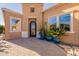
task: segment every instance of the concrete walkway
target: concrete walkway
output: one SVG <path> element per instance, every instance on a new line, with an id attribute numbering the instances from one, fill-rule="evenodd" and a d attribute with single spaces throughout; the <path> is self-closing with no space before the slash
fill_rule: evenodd
<path id="1" fill-rule="evenodd" d="M 50 43 L 46 41 L 41 40 L 34 38 L 28 38 L 26 39 L 18 39 L 8 40 L 8 44 L 10 45 L 10 48 L 9 48 L 7 53 L 0 53 L 0 55 L 5 55 L 18 56 L 62 56 L 66 55 L 65 51 L 63 49 L 52 43 Z"/>

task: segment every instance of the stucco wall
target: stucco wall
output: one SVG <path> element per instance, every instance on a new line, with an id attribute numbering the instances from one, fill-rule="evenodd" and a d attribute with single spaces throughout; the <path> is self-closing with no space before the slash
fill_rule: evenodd
<path id="1" fill-rule="evenodd" d="M 77 3 L 73 4 L 75 3 L 62 3 L 64 4 L 60 3 L 60 4 L 55 5 L 57 6 L 52 7 L 42 13 L 44 13 L 44 19 L 47 23 L 48 19 L 49 17 L 50 19 L 50 17 L 59 15 L 69 12 L 71 12 L 79 8 L 79 4 Z"/>
<path id="2" fill-rule="evenodd" d="M 11 39 L 20 38 L 21 36 L 21 32 L 11 32 L 10 29 L 10 21 L 11 17 L 21 18 L 22 21 L 22 15 L 13 11 L 12 11 L 8 9 L 6 9 L 4 7 L 3 12 L 5 24 L 5 39 Z M 18 27 L 19 27 L 19 26 L 18 25 Z"/>
<path id="3" fill-rule="evenodd" d="M 73 11 L 73 27 L 74 33 L 67 33 L 67 36 L 63 36 L 61 39 L 62 41 L 66 43 L 75 45 L 79 45 L 79 11 Z"/>
<path id="4" fill-rule="evenodd" d="M 22 27 L 22 31 L 27 33 L 28 36 L 26 37 L 29 37 L 29 18 L 36 18 L 36 23 L 37 25 L 36 32 L 39 32 L 39 30 L 42 25 L 42 16 L 43 4 L 39 3 L 34 3 L 28 4 L 30 3 L 21 4 L 23 5 L 23 9 L 22 7 L 23 11 L 23 20 Z M 30 8 L 33 7 L 35 8 L 35 12 L 30 12 Z"/>
<path id="5" fill-rule="evenodd" d="M 70 4 L 66 3 L 68 4 L 59 4 L 54 7 L 53 7 L 49 9 L 44 12 L 44 21 L 47 22 L 48 22 L 48 20 L 50 17 L 57 16 L 67 13 L 71 13 L 69 14 L 73 13 L 73 18 L 72 16 L 73 22 L 73 32 L 75 33 L 66 33 L 66 35 L 61 37 L 61 41 L 67 44 L 78 45 L 79 45 L 79 28 L 78 23 L 79 25 L 79 19 L 78 21 L 79 17 L 79 12 L 74 12 L 74 10 L 79 9 L 79 4 L 75 3 L 77 4 L 72 3 L 74 4 Z M 77 14 L 76 15 L 76 13 L 77 13 Z"/>

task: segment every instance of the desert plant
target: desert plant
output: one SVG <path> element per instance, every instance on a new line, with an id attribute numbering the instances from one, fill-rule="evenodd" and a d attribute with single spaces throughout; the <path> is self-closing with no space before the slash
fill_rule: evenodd
<path id="1" fill-rule="evenodd" d="M 4 29 L 4 26 L 2 25 L 0 25 L 0 34 L 3 33 Z"/>
<path id="2" fill-rule="evenodd" d="M 40 30 L 39 35 L 40 33 L 40 38 L 43 39 L 45 38 L 45 28 L 43 26 Z"/>
<path id="3" fill-rule="evenodd" d="M 65 34 L 65 30 L 63 29 L 57 28 L 53 28 L 55 29 L 50 29 L 48 30 L 48 34 L 54 37 L 59 37 Z"/>
<path id="4" fill-rule="evenodd" d="M 47 23 L 44 23 L 42 27 L 40 29 L 40 37 L 44 39 L 45 39 L 45 37 L 47 33 Z"/>

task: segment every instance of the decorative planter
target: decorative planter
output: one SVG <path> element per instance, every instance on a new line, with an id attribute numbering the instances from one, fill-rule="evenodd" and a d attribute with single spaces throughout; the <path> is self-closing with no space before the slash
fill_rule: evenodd
<path id="1" fill-rule="evenodd" d="M 46 36 L 46 40 L 48 41 L 52 41 L 53 39 L 53 37 L 51 36 Z"/>
<path id="2" fill-rule="evenodd" d="M 40 34 L 40 39 L 43 40 L 45 39 L 45 34 L 42 32 L 38 33 Z"/>
<path id="3" fill-rule="evenodd" d="M 54 36 L 53 42 L 57 44 L 60 44 L 61 42 L 59 38 L 55 37 Z"/>

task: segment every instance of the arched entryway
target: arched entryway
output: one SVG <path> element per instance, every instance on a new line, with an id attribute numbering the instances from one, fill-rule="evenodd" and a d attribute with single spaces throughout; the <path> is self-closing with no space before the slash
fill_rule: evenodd
<path id="1" fill-rule="evenodd" d="M 30 24 L 30 28 L 29 26 L 30 34 L 29 32 L 30 36 L 31 37 L 36 37 L 36 21 L 31 21 Z"/>

